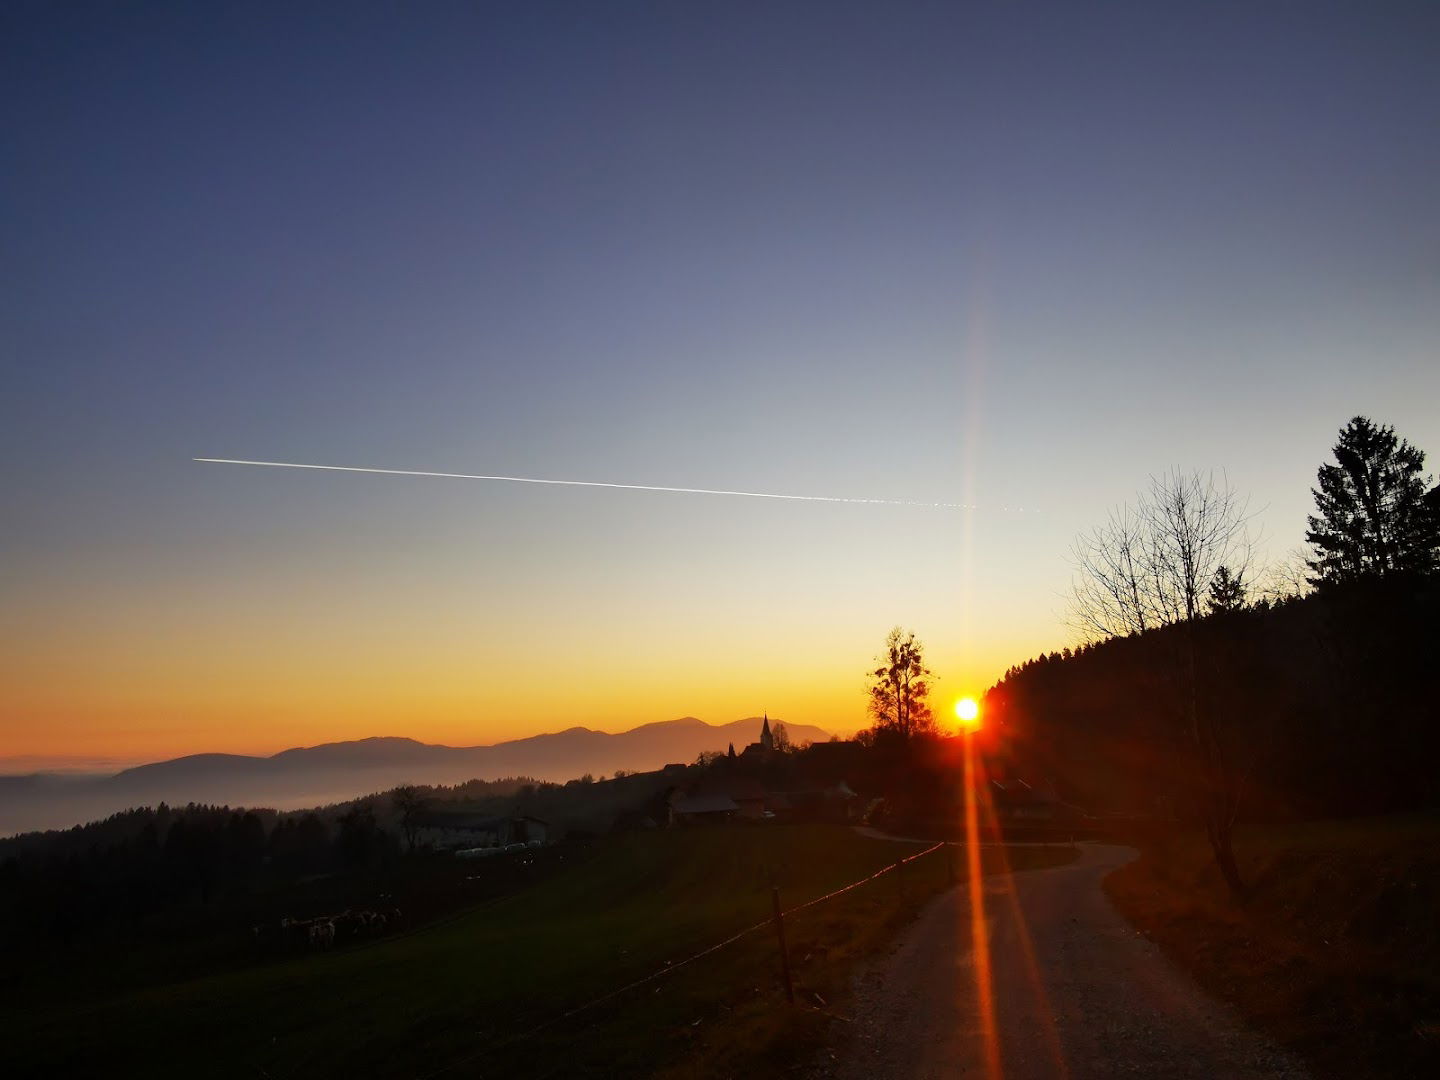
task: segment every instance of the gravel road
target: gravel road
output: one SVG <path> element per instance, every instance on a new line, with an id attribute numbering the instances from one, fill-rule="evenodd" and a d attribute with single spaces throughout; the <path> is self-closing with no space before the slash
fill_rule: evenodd
<path id="1" fill-rule="evenodd" d="M 1247 1078 L 1305 1078 L 1308 1074 L 1292 1057 L 1246 1027 L 1232 1011 L 1209 998 L 1115 911 L 1100 887 L 1104 875 L 1135 856 L 1127 847 L 1086 844 L 1078 861 L 1061 867 L 985 879 L 984 904 L 988 920 L 1000 1076 L 1007 1080 L 1080 1080 L 1139 1076 L 1147 1080 Z M 812 1076 L 839 1080 L 925 1080 L 942 1077 L 992 1078 L 987 1073 L 983 1016 L 976 987 L 967 892 L 963 886 L 934 900 L 897 942 L 892 952 L 858 977 L 852 1022 L 835 1022 Z M 1034 963 L 1027 963 L 1026 937 Z"/>

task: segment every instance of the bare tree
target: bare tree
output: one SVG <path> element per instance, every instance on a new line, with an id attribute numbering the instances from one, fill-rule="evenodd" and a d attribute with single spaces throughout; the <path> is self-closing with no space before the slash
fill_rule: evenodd
<path id="1" fill-rule="evenodd" d="M 1151 478 L 1148 490 L 1141 493 L 1135 507 L 1123 507 L 1111 512 L 1108 523 L 1078 537 L 1072 552 L 1079 571 L 1074 584 L 1071 612 L 1072 625 L 1087 641 L 1142 632 L 1152 628 L 1193 620 L 1203 613 L 1205 598 L 1221 567 L 1238 578 L 1246 577 L 1252 560 L 1251 545 L 1246 530 L 1246 504 L 1223 481 L 1218 484 L 1212 474 L 1176 472 Z"/>
<path id="2" fill-rule="evenodd" d="M 1088 641 L 1143 632 L 1159 622 L 1150 600 L 1152 591 L 1147 555 L 1146 523 L 1128 506 L 1112 511 L 1106 524 L 1080 536 L 1073 547 L 1073 555 L 1080 572 L 1074 581 L 1071 608 L 1071 622 L 1077 632 Z"/>
<path id="3" fill-rule="evenodd" d="M 1305 549 L 1297 548 L 1288 552 L 1279 560 L 1265 567 L 1258 580 L 1258 591 L 1261 599 L 1272 604 L 1277 604 L 1309 595 L 1316 588 L 1310 580 L 1309 557 Z"/>
<path id="4" fill-rule="evenodd" d="M 794 749 L 787 729 L 783 722 L 777 720 L 772 726 L 772 736 L 774 749 L 782 753 L 787 753 Z"/>
<path id="5" fill-rule="evenodd" d="M 392 805 L 399 817 L 400 827 L 406 841 L 407 850 L 413 852 L 416 848 L 416 841 L 419 825 L 419 819 L 427 804 L 427 800 L 419 788 L 412 785 L 403 785 L 394 789 L 391 794 Z"/>
<path id="6" fill-rule="evenodd" d="M 1211 474 L 1173 472 L 1153 478 L 1134 506 L 1113 512 L 1106 524 L 1080 537 L 1073 549 L 1078 569 L 1071 608 L 1072 624 L 1088 639 L 1137 634 L 1163 627 L 1175 626 L 1172 679 L 1177 714 L 1182 720 L 1192 752 L 1195 802 L 1217 864 L 1233 894 L 1242 898 L 1246 891 L 1233 851 L 1233 831 L 1241 794 L 1241 774 L 1224 739 L 1219 714 L 1201 683 L 1201 641 L 1196 628 L 1211 590 L 1224 569 L 1226 580 L 1244 580 L 1251 562 L 1245 502 Z"/>

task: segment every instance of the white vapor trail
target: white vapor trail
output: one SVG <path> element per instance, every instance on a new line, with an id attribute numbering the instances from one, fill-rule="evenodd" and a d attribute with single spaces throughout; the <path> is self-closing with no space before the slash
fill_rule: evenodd
<path id="1" fill-rule="evenodd" d="M 787 494 L 587 481 L 452 473 L 446 472 L 360 467 L 198 457 L 191 460 L 198 462 L 295 469 L 404 476 L 508 482 L 513 483 L 629 490 L 671 493 L 728 496 L 795 501 L 913 507 L 946 510 L 974 510 L 979 508 L 971 504 L 867 498 Z M 1021 508 L 1015 508 L 1015 512 L 1028 512 Z"/>

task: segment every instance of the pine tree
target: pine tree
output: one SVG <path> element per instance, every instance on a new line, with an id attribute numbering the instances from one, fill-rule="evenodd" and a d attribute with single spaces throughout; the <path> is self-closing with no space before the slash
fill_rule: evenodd
<path id="1" fill-rule="evenodd" d="M 1336 463 L 1322 465 L 1318 473 L 1318 489 L 1312 489 L 1318 513 L 1309 517 L 1306 537 L 1314 549 L 1315 557 L 1307 561 L 1314 585 L 1398 574 L 1433 574 L 1440 565 L 1440 496 L 1423 473 L 1425 454 L 1396 436 L 1393 428 L 1357 415 L 1342 429 L 1334 451 Z"/>
<path id="2" fill-rule="evenodd" d="M 1230 613 L 1241 610 L 1245 605 L 1246 587 L 1241 573 L 1233 575 L 1227 566 L 1221 564 L 1211 582 L 1208 593 L 1209 610 L 1213 614 Z"/>

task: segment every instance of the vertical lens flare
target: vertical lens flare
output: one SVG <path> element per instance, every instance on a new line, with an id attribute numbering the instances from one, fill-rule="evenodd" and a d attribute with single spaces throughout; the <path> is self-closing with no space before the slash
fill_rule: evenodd
<path id="1" fill-rule="evenodd" d="M 976 998 L 979 1007 L 985 1067 L 987 1080 L 1002 1080 L 998 1034 L 996 1026 L 988 923 L 984 903 L 984 887 L 982 877 L 977 775 L 973 739 L 964 740 L 964 783 L 965 839 L 967 855 L 967 879 Z"/>
<path id="2" fill-rule="evenodd" d="M 1037 1035 L 1043 1038 L 1054 1068 L 1054 1077 L 1063 1080 L 1069 1076 L 1055 1012 L 1049 1000 L 1024 911 L 1021 905 L 1015 878 L 1010 866 L 1004 837 L 988 784 L 982 775 L 979 788 L 985 793 L 981 800 L 985 819 L 983 827 L 987 828 L 995 845 L 998 864 L 995 877 L 1008 902 L 1015 937 L 1029 990 L 1034 1000 L 1039 1023 L 1033 1026 Z"/>

